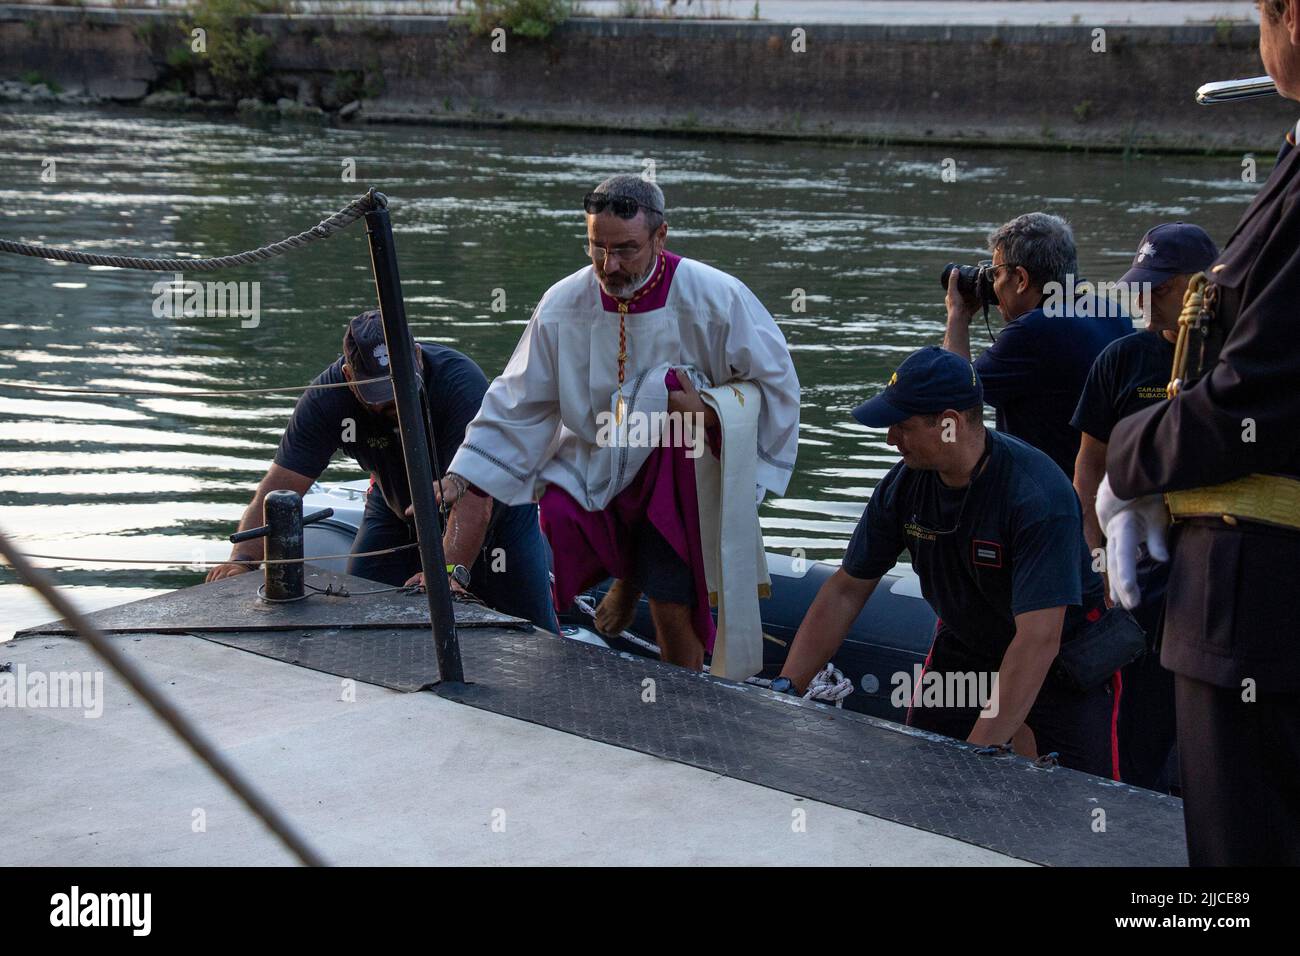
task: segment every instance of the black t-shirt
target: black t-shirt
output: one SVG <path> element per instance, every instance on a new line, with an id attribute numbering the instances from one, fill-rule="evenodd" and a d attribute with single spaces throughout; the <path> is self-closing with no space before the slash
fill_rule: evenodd
<path id="1" fill-rule="evenodd" d="M 1166 389 L 1171 376 L 1175 346 L 1159 333 L 1147 331 L 1115 340 L 1099 355 L 1090 372 L 1072 422 L 1074 427 L 1101 442 L 1109 443 L 1112 430 L 1121 419 L 1138 411 L 1167 400 Z M 1136 569 L 1142 604 L 1133 613 L 1148 631 L 1154 631 L 1167 588 L 1170 564 L 1150 559 L 1144 543 L 1140 548 Z"/>
<path id="2" fill-rule="evenodd" d="M 995 407 L 998 430 L 1019 438 L 1050 456 L 1067 476 L 1072 476 L 1079 446 L 1079 434 L 1070 421 L 1093 361 L 1109 343 L 1134 331 L 1128 317 L 1096 317 L 1047 314 L 1038 307 L 1002 328 L 993 344 L 976 358 L 974 364 L 982 384 L 986 402 Z"/>
<path id="3" fill-rule="evenodd" d="M 372 474 L 391 512 L 402 518 L 411 501 L 399 431 L 395 420 L 369 412 L 347 388 L 309 390 L 299 398 L 274 459 L 277 465 L 314 479 L 324 471 L 335 452 L 341 450 Z M 433 435 L 439 466 L 445 471 L 464 438 L 465 429 L 479 409 L 489 382 L 480 368 L 464 354 L 445 346 L 420 343 Z M 313 384 L 345 382 L 342 357 L 313 380 Z"/>
<path id="4" fill-rule="evenodd" d="M 1090 370 L 1071 423 L 1077 429 L 1104 443 L 1108 443 L 1112 429 L 1119 420 L 1137 411 L 1166 400 L 1166 388 L 1171 376 L 1175 346 L 1159 333 L 1150 331 L 1123 337 L 1113 342 L 1102 351 Z"/>
<path id="5" fill-rule="evenodd" d="M 893 567 L 904 548 L 909 552 L 925 598 L 958 640 L 996 664 L 1015 635 L 1015 615 L 1044 608 L 1067 606 L 1062 640 L 1072 638 L 1086 612 L 1104 607 L 1101 582 L 1083 538 L 1080 506 L 1073 487 L 1049 457 L 1018 439 L 989 430 L 991 457 L 969 489 L 971 498 L 961 507 L 967 488 L 947 488 L 935 471 L 913 470 L 900 461 L 877 486 L 849 544 L 842 566 L 847 573 L 862 580 L 879 577 Z M 960 523 L 950 535 L 933 533 L 953 528 L 960 514 Z"/>

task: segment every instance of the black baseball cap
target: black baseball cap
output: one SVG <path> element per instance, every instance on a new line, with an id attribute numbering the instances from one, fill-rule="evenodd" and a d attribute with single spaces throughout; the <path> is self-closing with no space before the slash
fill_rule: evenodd
<path id="1" fill-rule="evenodd" d="M 1120 279 L 1121 283 L 1149 283 L 1156 286 L 1177 275 L 1197 273 L 1206 270 L 1219 257 L 1219 250 L 1206 231 L 1197 225 L 1175 222 L 1158 225 L 1145 234 L 1130 268 Z"/>
<path id="2" fill-rule="evenodd" d="M 888 427 L 915 415 L 939 413 L 947 409 L 963 410 L 983 402 L 982 387 L 972 364 L 957 354 L 936 346 L 929 346 L 912 353 L 893 373 L 884 391 L 853 409 L 852 415 L 863 425 L 878 428 Z"/>
<path id="3" fill-rule="evenodd" d="M 343 355 L 352 372 L 353 380 L 358 381 L 390 375 L 390 364 L 387 345 L 380 312 L 373 310 L 358 315 L 350 320 L 343 338 Z M 383 405 L 395 400 L 391 379 L 354 386 L 363 401 L 375 405 Z M 411 348 L 417 375 L 423 374 L 419 348 L 412 336 Z"/>

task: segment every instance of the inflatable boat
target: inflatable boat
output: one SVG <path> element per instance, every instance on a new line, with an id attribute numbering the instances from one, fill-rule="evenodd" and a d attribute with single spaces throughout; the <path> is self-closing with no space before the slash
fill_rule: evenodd
<path id="1" fill-rule="evenodd" d="M 910 682 L 916 667 L 925 661 L 937 618 L 922 596 L 918 577 L 905 565 L 885 577 L 851 628 L 833 663 L 853 683 L 853 692 L 842 702 L 845 708 L 902 723 L 906 708 L 890 698 L 902 698 L 894 692 L 904 674 Z M 766 552 L 773 590 L 770 597 L 760 602 L 764 633 L 764 678 L 777 676 L 796 632 L 821 585 L 833 574 L 838 564 L 824 561 L 800 562 L 785 554 Z M 361 520 L 369 481 L 364 480 L 314 485 L 304 500 L 304 513 L 331 507 L 334 516 L 304 527 L 304 552 L 310 558 L 349 552 Z M 591 618 L 576 608 L 560 616 L 564 636 L 617 651 L 657 657 L 648 604 L 642 599 L 633 624 L 625 637 L 606 637 L 593 631 Z M 609 582 L 604 582 L 583 597 L 589 607 L 597 604 Z M 343 572 L 347 561 L 336 559 L 313 562 L 332 571 Z"/>

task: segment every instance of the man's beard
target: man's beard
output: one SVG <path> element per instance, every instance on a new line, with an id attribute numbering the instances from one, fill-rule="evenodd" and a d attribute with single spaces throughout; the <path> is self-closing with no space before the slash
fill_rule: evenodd
<path id="1" fill-rule="evenodd" d="M 632 295 L 644 281 L 648 279 L 658 264 L 658 256 L 651 258 L 650 262 L 646 269 L 641 275 L 617 285 L 612 284 L 607 278 L 602 279 L 602 287 L 607 294 L 614 298 L 626 298 Z"/>

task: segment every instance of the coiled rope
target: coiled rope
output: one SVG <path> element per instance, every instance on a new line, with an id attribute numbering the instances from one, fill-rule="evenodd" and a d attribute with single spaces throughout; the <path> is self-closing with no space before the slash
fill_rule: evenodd
<path id="1" fill-rule="evenodd" d="M 262 262 L 322 239 L 327 239 L 376 208 L 387 207 L 387 197 L 372 188 L 364 195 L 354 200 L 345 207 L 308 230 L 256 249 L 225 256 L 195 259 L 158 259 L 116 255 L 106 255 L 0 239 L 0 252 L 45 259 L 144 271 L 169 272 L 207 272 Z"/>
<path id="2" fill-rule="evenodd" d="M 832 664 L 828 663 L 825 667 L 815 675 L 809 683 L 803 695 L 803 699 L 830 703 L 838 708 L 843 706 L 843 700 L 853 692 L 853 682 Z"/>
<path id="3" fill-rule="evenodd" d="M 831 663 L 829 663 L 811 679 L 801 699 L 830 704 L 837 708 L 843 708 L 843 702 L 854 690 L 853 682 Z M 749 677 L 745 683 L 769 689 L 772 679 L 757 677 Z M 764 633 L 764 638 L 786 645 Z"/>

